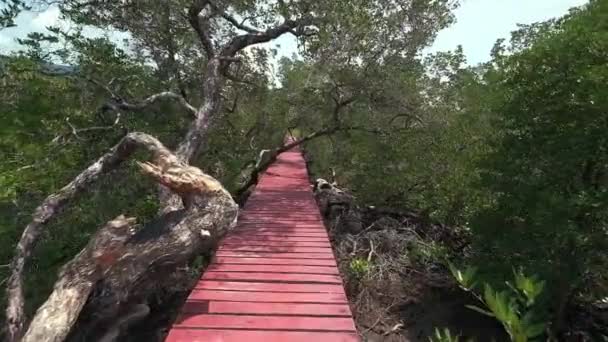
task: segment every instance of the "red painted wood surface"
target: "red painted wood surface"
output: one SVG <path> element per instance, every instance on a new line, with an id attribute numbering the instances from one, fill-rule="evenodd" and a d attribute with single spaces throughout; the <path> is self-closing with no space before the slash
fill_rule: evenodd
<path id="1" fill-rule="evenodd" d="M 172 341 L 205 342 L 271 342 L 278 341 L 301 342 L 359 342 L 359 337 L 353 333 L 315 332 L 268 330 L 207 330 L 193 329 L 173 328 L 167 340 Z"/>
<path id="2" fill-rule="evenodd" d="M 256 188 L 240 214 L 237 227 L 223 239 L 213 261 L 190 294 L 166 339 L 167 342 L 274 342 L 278 341 L 295 342 L 359 342 L 358 337 L 328 236 L 312 194 L 304 161 L 300 151 L 294 150 L 280 155 L 276 161 L 261 178 Z"/>

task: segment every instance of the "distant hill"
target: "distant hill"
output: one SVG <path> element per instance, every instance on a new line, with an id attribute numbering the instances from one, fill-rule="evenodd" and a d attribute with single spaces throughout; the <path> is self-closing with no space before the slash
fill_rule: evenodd
<path id="1" fill-rule="evenodd" d="M 40 70 L 42 73 L 55 76 L 67 76 L 75 74 L 79 72 L 79 67 L 75 66 L 59 64 L 48 62 L 40 62 L 39 64 Z M 5 65 L 12 60 L 15 60 L 17 57 L 8 56 L 4 55 L 0 55 L 0 70 L 4 69 Z"/>

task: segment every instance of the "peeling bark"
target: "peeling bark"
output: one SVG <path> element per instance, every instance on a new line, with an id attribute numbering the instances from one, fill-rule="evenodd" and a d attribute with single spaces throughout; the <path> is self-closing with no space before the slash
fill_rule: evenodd
<path id="1" fill-rule="evenodd" d="M 7 315 L 10 341 L 19 341 L 24 327 L 22 278 L 24 266 L 46 224 L 77 195 L 85 190 L 103 174 L 115 168 L 140 147 L 152 152 L 154 163 L 140 163 L 143 172 L 149 175 L 179 197 L 185 205 L 165 212 L 157 219 L 140 229 L 135 229 L 134 220 L 120 217 L 101 228 L 91 241 L 61 272 L 53 292 L 47 301 L 37 312 L 22 341 L 63 341 L 76 321 L 82 309 L 95 311 L 97 316 L 104 318 L 111 317 L 115 318 L 136 300 L 143 300 L 154 288 L 149 275 L 162 270 L 172 270 L 213 246 L 216 240 L 235 224 L 238 208 L 229 194 L 218 181 L 205 174 L 199 169 L 186 164 L 153 137 L 142 133 L 130 133 L 113 148 L 58 192 L 48 197 L 33 215 L 33 221 L 26 227 L 11 265 L 11 275 L 8 285 L 8 300 Z"/>
<path id="2" fill-rule="evenodd" d="M 114 169 L 132 154 L 137 147 L 142 147 L 148 150 L 157 152 L 157 154 L 170 153 L 159 141 L 148 135 L 141 133 L 131 133 L 123 138 L 116 146 L 81 173 L 72 181 L 57 192 L 47 197 L 35 211 L 32 217 L 32 222 L 27 225 L 16 248 L 15 254 L 10 267 L 12 272 L 7 284 L 7 297 L 8 301 L 6 313 L 9 339 L 15 342 L 21 334 L 25 319 L 23 309 L 24 305 L 23 290 L 23 272 L 26 261 L 30 258 L 33 248 L 43 231 L 45 226 L 54 216 L 62 211 L 69 202 L 99 179 L 101 175 Z"/>
<path id="3" fill-rule="evenodd" d="M 205 96 L 204 102 L 195 114 L 195 119 L 191 124 L 186 135 L 176 150 L 176 155 L 186 162 L 190 162 L 197 154 L 202 149 L 207 132 L 221 105 L 221 97 L 220 95 L 224 80 L 221 74 L 221 62 L 217 57 L 207 61 L 207 65 L 203 87 L 203 92 Z"/>
<path id="4" fill-rule="evenodd" d="M 121 215 L 108 223 L 97 232 L 90 241 L 88 246 L 84 249 L 70 262 L 62 268 L 52 293 L 47 300 L 38 310 L 21 342 L 62 341 L 66 338 L 95 284 L 105 273 L 111 265 L 112 254 L 115 254 L 132 234 L 132 226 L 135 222 L 135 219 L 125 217 Z"/>

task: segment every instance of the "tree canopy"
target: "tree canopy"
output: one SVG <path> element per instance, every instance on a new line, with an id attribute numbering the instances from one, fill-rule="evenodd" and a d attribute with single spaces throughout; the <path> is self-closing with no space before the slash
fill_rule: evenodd
<path id="1" fill-rule="evenodd" d="M 25 334 L 30 317 L 46 317 L 36 312 L 85 252 L 92 251 L 112 222 L 132 226 L 131 217 L 137 217 L 142 231 L 172 224 L 166 215 L 191 207 L 191 197 L 163 183 L 163 167 L 192 172 L 224 190 L 214 199 L 217 211 L 206 223 L 221 234 L 234 211 L 230 196 L 242 203 L 268 163 L 287 147 L 282 142 L 287 131 L 295 135 L 306 150 L 311 178 L 328 178 L 366 207 L 414 212 L 425 222 L 434 222 L 466 237 L 466 247 L 455 249 L 447 244 L 428 256 L 447 273 L 449 266 L 477 266 L 476 281 L 500 292 L 514 275 L 524 284 L 524 273 L 546 281 L 540 294 L 514 317 L 544 323 L 535 338 L 566 338 L 576 330 L 570 317 L 577 307 L 592 307 L 606 297 L 605 255 L 608 194 L 606 129 L 608 117 L 608 1 L 594 0 L 560 18 L 517 28 L 508 40 L 498 40 L 487 63 L 468 65 L 462 48 L 424 55 L 440 30 L 453 24 L 457 0 L 290 1 L 272 0 L 127 0 L 72 0 L 37 2 L 0 0 L 0 29 L 12 26 L 19 12 L 54 5 L 77 29 L 54 28 L 19 39 L 20 51 L 0 55 L 0 246 L 0 282 L 9 289 L 1 298 L 7 338 L 17 342 Z M 145 303 L 152 312 L 164 312 L 204 264 L 211 247 L 197 242 L 164 271 L 171 276 L 154 288 L 134 285 L 119 293 L 116 284 L 129 283 L 108 269 L 105 280 L 96 280 L 62 337 L 72 339 L 106 336 L 131 307 Z M 285 34 L 298 40 L 299 55 L 275 61 L 276 52 L 266 44 Z M 128 42 L 85 35 L 85 26 L 127 32 Z M 97 163 L 104 165 L 91 181 L 63 200 L 66 186 L 78 181 Z M 129 341 L 132 326 L 120 326 L 118 335 Z M 153 261 L 141 269 L 141 275 L 159 272 Z M 188 219 L 199 219 L 203 209 L 194 209 Z M 134 162 L 129 159 L 151 160 L 147 167 Z M 156 241 L 167 242 L 170 234 L 159 234 Z M 210 196 L 202 190 L 193 203 Z M 41 219 L 46 204 L 53 212 Z M 467 283 L 466 290 L 484 292 Z M 116 302 L 103 302 L 105 293 Z"/>

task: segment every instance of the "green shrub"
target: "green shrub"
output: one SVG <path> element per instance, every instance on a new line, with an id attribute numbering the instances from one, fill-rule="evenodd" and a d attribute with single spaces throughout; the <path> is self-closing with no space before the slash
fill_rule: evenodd
<path id="1" fill-rule="evenodd" d="M 503 326 L 513 342 L 524 342 L 533 341 L 542 337 L 546 333 L 547 327 L 546 315 L 543 314 L 544 306 L 537 301 L 544 289 L 546 283 L 533 276 L 529 277 L 520 272 L 514 272 L 514 282 L 506 282 L 507 289 L 502 291 L 495 290 L 492 286 L 486 283 L 483 284 L 483 291 L 480 295 L 476 290 L 478 286 L 475 268 L 469 267 L 463 272 L 450 264 L 450 270 L 462 289 L 473 294 L 482 306 L 469 305 L 467 307 L 485 315 L 496 318 Z"/>
<path id="2" fill-rule="evenodd" d="M 370 268 L 370 264 L 367 260 L 360 258 L 355 258 L 350 262 L 349 267 L 350 272 L 357 278 L 362 278 L 369 273 Z"/>

